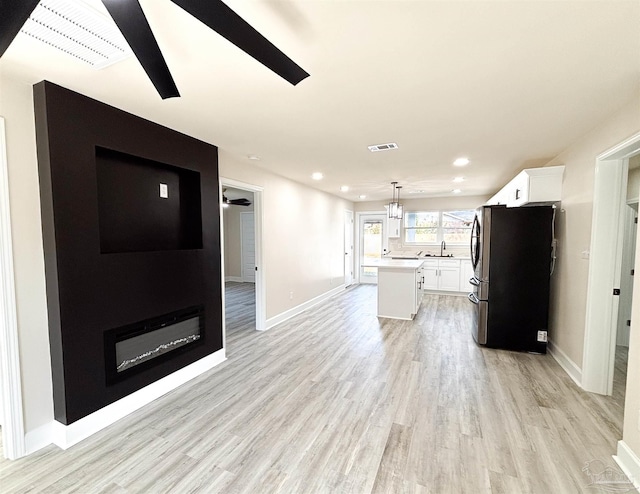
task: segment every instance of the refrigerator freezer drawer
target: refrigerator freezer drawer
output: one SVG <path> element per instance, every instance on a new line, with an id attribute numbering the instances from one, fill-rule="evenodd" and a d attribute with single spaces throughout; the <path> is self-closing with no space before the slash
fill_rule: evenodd
<path id="1" fill-rule="evenodd" d="M 474 305 L 472 331 L 474 339 L 478 344 L 487 344 L 487 330 L 488 308 L 488 302 L 480 300 L 473 293 L 469 293 L 468 298 Z"/>

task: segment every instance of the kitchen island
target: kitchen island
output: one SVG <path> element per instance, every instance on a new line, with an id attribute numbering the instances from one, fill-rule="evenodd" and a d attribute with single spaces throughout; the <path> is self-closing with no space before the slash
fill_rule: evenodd
<path id="1" fill-rule="evenodd" d="M 414 318 L 420 307 L 422 296 L 422 286 L 423 282 L 422 273 L 423 259 L 376 259 L 363 262 L 363 267 L 376 267 L 378 271 L 377 303 L 378 307 L 377 316 L 396 319 L 410 320 Z"/>

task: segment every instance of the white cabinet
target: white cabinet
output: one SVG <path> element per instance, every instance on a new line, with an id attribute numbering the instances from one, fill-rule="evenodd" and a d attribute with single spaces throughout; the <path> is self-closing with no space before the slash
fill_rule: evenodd
<path id="1" fill-rule="evenodd" d="M 452 291 L 457 292 L 460 288 L 459 277 L 460 279 L 460 265 L 458 260 L 439 260 L 438 289 L 442 291 Z"/>
<path id="2" fill-rule="evenodd" d="M 466 285 L 461 288 L 461 262 L 465 262 L 465 260 L 451 259 L 428 259 L 423 263 L 424 290 L 452 292 L 467 291 Z"/>
<path id="3" fill-rule="evenodd" d="M 422 301 L 423 293 L 424 287 L 423 289 L 424 281 L 423 268 L 422 266 L 416 270 L 416 278 L 417 288 L 415 292 L 416 297 L 415 298 L 415 309 L 414 314 L 418 314 L 417 313 L 420 307 Z"/>
<path id="4" fill-rule="evenodd" d="M 553 203 L 561 201 L 564 166 L 556 166 L 552 167 L 547 167 L 526 169 L 521 172 L 506 185 L 487 202 L 488 205 L 501 204 L 505 204 L 510 207 L 514 207 L 523 206 L 529 204 Z"/>
<path id="5" fill-rule="evenodd" d="M 460 287 L 459 291 L 464 292 L 470 292 L 472 287 L 469 281 L 474 275 L 474 271 L 470 260 L 460 260 Z"/>
<path id="6" fill-rule="evenodd" d="M 425 290 L 438 290 L 438 261 L 429 259 L 425 261 L 422 268 L 424 281 L 423 288 Z"/>
<path id="7" fill-rule="evenodd" d="M 401 230 L 401 220 L 393 218 L 387 218 L 387 238 L 399 238 Z"/>
<path id="8" fill-rule="evenodd" d="M 385 264 L 378 264 L 378 316 L 387 318 L 411 320 L 419 310 L 422 297 L 421 282 L 422 284 L 421 261 L 395 262 L 391 261 Z"/>

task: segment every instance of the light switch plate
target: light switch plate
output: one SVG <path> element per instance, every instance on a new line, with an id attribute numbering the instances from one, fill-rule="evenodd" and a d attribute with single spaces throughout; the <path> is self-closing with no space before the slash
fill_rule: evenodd
<path id="1" fill-rule="evenodd" d="M 167 184 L 162 183 L 161 182 L 159 186 L 160 196 L 162 198 L 168 198 L 168 188 Z"/>

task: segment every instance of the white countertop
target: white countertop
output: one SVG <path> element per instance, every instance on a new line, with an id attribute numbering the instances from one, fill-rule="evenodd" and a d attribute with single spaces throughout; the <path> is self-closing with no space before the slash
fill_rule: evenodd
<path id="1" fill-rule="evenodd" d="M 425 259 L 420 259 L 376 259 L 368 260 L 362 263 L 363 268 L 364 267 L 391 268 L 395 268 L 413 270 L 417 269 L 421 267 Z"/>

